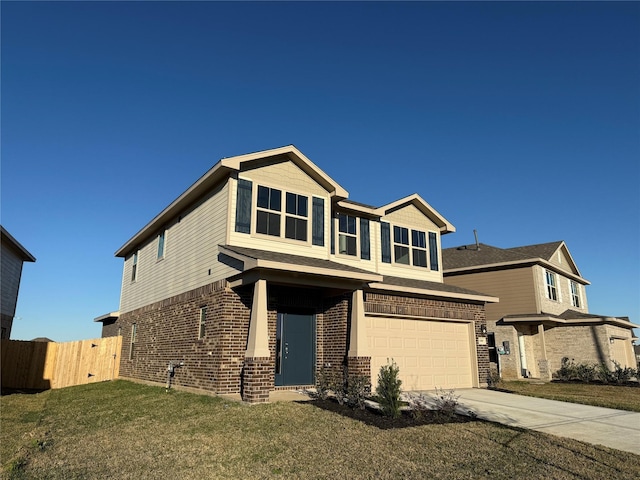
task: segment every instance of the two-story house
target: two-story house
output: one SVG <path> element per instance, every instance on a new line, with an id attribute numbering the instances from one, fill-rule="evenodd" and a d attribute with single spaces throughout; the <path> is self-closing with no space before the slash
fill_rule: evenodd
<path id="1" fill-rule="evenodd" d="M 440 237 L 456 229 L 416 193 L 378 208 L 350 201 L 347 191 L 293 146 L 222 159 L 115 252 L 125 260 L 119 311 L 95 319 L 104 323 L 103 335 L 123 334 L 121 376 L 163 382 L 169 361 L 184 361 L 174 378 L 175 384 L 228 394 L 240 393 L 247 402 L 267 401 L 271 390 L 314 385 L 316 374 L 323 368 L 370 376 L 375 386 L 379 368 L 392 359 L 398 364 L 405 389 L 432 389 L 436 387 L 475 387 L 485 384 L 488 373 L 488 350 L 486 345 L 485 304 L 497 298 L 443 283 Z"/>
<path id="2" fill-rule="evenodd" d="M 445 284 L 483 291 L 501 298 L 499 303 L 487 305 L 487 320 L 492 368 L 497 368 L 504 379 L 514 379 L 527 377 L 548 379 L 561 367 L 563 357 L 579 363 L 606 363 L 612 369 L 615 361 L 622 366 L 634 366 L 632 349 L 633 325 L 628 318 L 589 314 L 585 287 L 590 284 L 582 276 L 565 243 L 558 241 L 549 243 L 504 249 L 480 243 L 443 250 L 444 280 Z"/>
<path id="3" fill-rule="evenodd" d="M 1 339 L 10 339 L 10 337 L 15 314 L 22 272 L 24 262 L 36 262 L 35 257 L 20 244 L 4 227 L 0 226 L 1 240 L 0 239 L 1 251 L 0 259 L 1 261 L 1 276 L 0 280 L 1 288 Z"/>

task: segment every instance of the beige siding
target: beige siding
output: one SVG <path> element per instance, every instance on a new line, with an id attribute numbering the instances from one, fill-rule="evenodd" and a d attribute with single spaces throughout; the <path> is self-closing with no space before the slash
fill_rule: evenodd
<path id="1" fill-rule="evenodd" d="M 445 283 L 472 290 L 500 298 L 499 302 L 486 304 L 487 321 L 496 321 L 508 314 L 533 313 L 538 313 L 537 308 L 535 294 L 533 272 L 531 267 L 524 267 L 515 269 L 476 273 L 472 274 L 449 276 L 445 277 Z"/>
<path id="2" fill-rule="evenodd" d="M 229 183 L 230 209 L 228 244 L 230 245 L 318 258 L 328 259 L 330 249 L 330 217 L 331 201 L 327 192 L 322 189 L 322 194 L 313 195 L 324 199 L 325 211 L 325 246 L 312 246 L 312 234 L 311 230 L 312 220 L 312 196 L 307 192 L 299 190 L 299 185 L 306 183 L 303 178 L 308 178 L 297 166 L 293 165 L 297 171 L 302 177 L 292 183 L 293 188 L 284 186 L 280 183 L 267 183 L 255 179 L 261 176 L 262 170 L 254 170 L 242 174 L 242 178 L 253 181 L 252 196 L 252 205 L 251 234 L 235 232 L 235 215 L 237 200 L 237 181 L 232 179 Z M 308 238 L 307 243 L 282 237 L 274 237 L 255 233 L 256 223 L 257 185 L 262 185 L 281 189 L 281 190 L 309 196 L 308 223 Z M 281 232 L 284 232 L 284 194 L 283 197 L 283 207 Z"/>
<path id="3" fill-rule="evenodd" d="M 549 264 L 550 263 L 567 272 L 572 273 L 577 275 L 578 273 L 572 265 L 572 263 L 564 248 L 560 248 L 555 252 L 549 260 Z"/>
<path id="4" fill-rule="evenodd" d="M 414 205 L 410 204 L 402 208 L 387 214 L 380 220 L 391 224 L 391 235 L 392 263 L 388 264 L 381 261 L 382 254 L 381 249 L 380 226 L 377 224 L 375 252 L 372 250 L 372 259 L 374 254 L 379 274 L 400 277 L 443 283 L 442 266 L 442 258 L 439 228 Z M 428 268 L 419 267 L 397 264 L 393 262 L 393 226 L 400 226 L 418 230 L 425 231 L 427 235 L 427 257 L 429 253 L 428 235 L 430 231 L 436 234 L 438 245 L 438 259 L 439 271 L 433 271 Z"/>
<path id="5" fill-rule="evenodd" d="M 558 273 L 555 274 L 557 282 L 558 300 L 556 301 L 549 299 L 547 295 L 546 277 L 545 274 L 546 270 L 544 267 L 535 265 L 534 269 L 537 286 L 539 293 L 540 311 L 545 313 L 556 314 L 560 314 L 566 310 L 570 309 L 582 312 L 588 313 L 588 305 L 584 286 L 580 285 L 581 300 L 582 304 L 580 308 L 576 308 L 572 304 L 570 286 L 570 279 Z"/>
<path id="6" fill-rule="evenodd" d="M 13 249 L 2 243 L 1 250 L 1 310 L 2 314 L 13 317 L 15 312 L 23 262 Z"/>
<path id="7" fill-rule="evenodd" d="M 327 195 L 326 190 L 291 161 L 287 161 L 279 163 L 263 165 L 258 168 L 241 171 L 240 177 L 250 180 L 262 185 L 276 187 L 285 190 L 297 193 L 311 194 L 321 196 Z"/>
<path id="8" fill-rule="evenodd" d="M 156 235 L 140 247 L 136 282 L 131 282 L 132 264 L 132 253 L 126 258 L 124 267 L 120 311 L 125 312 L 213 282 L 233 274 L 235 270 L 218 261 L 218 245 L 225 243 L 227 221 L 228 185 L 225 183 L 218 186 L 196 204 L 167 226 L 165 242 L 164 258 L 157 259 L 158 240 Z"/>

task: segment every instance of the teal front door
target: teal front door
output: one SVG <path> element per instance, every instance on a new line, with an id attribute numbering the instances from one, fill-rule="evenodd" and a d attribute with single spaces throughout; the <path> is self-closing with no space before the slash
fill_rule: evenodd
<path id="1" fill-rule="evenodd" d="M 300 385 L 314 385 L 315 349 L 315 315 L 279 313 L 277 321 L 276 334 L 276 359 L 275 386 Z"/>

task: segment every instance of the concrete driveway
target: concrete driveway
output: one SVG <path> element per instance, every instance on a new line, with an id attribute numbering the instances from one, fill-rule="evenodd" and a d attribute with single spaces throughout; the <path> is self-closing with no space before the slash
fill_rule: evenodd
<path id="1" fill-rule="evenodd" d="M 617 410 L 606 408 L 543 399 L 483 389 L 461 389 L 454 392 L 461 397 L 457 400 L 463 409 L 473 411 L 479 418 L 511 426 L 531 429 L 563 437 L 567 437 L 597 445 L 602 445 L 612 448 L 640 455 L 640 413 Z"/>

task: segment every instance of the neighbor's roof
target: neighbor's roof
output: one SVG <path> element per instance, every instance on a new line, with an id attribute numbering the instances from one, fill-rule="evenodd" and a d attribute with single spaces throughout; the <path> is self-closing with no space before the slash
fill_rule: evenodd
<path id="1" fill-rule="evenodd" d="M 1 243 L 11 245 L 16 250 L 17 250 L 23 262 L 35 262 L 36 258 L 11 235 L 9 233 L 4 227 L 0 225 L 1 237 Z"/>
<path id="2" fill-rule="evenodd" d="M 398 291 L 406 293 L 415 293 L 434 296 L 450 298 L 454 298 L 484 302 L 495 303 L 499 301 L 497 297 L 485 294 L 448 284 L 414 279 L 389 276 L 384 276 L 383 281 L 378 283 L 371 283 L 369 286 L 374 289 Z"/>
<path id="3" fill-rule="evenodd" d="M 533 323 L 535 324 L 542 323 L 558 325 L 566 325 L 592 323 L 604 323 L 611 324 L 631 329 L 640 327 L 630 322 L 628 317 L 615 317 L 586 313 L 568 309 L 559 315 L 546 313 L 534 314 L 513 314 L 504 316 L 500 321 L 505 324 L 520 323 Z"/>
<path id="4" fill-rule="evenodd" d="M 482 243 L 444 249 L 442 251 L 444 274 L 459 273 L 471 270 L 511 268 L 524 265 L 541 264 L 550 269 L 558 270 L 557 266 L 549 263 L 555 252 L 562 248 L 578 275 L 562 270 L 563 274 L 568 276 L 583 284 L 590 284 L 587 280 L 582 278 L 576 265 L 568 249 L 563 241 L 556 241 L 547 243 L 503 249 Z"/>

